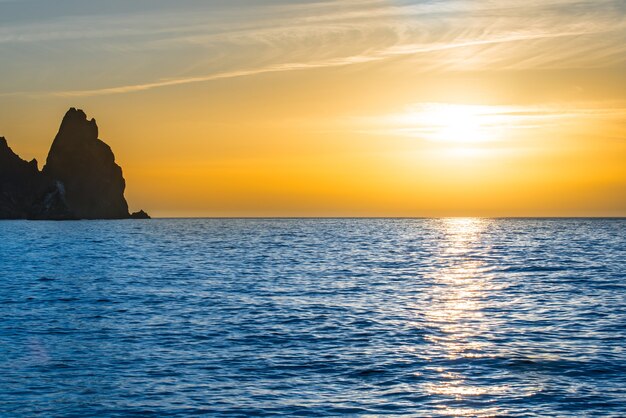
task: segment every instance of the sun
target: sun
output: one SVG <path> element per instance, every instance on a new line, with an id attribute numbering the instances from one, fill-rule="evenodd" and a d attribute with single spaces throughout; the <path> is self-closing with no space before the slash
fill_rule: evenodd
<path id="1" fill-rule="evenodd" d="M 426 139 L 430 141 L 463 144 L 468 144 L 492 141 L 499 138 L 504 127 L 505 122 L 501 113 L 489 106 L 439 103 L 427 103 L 412 107 L 404 113 L 394 116 L 390 122 L 396 125 L 396 130 L 402 134 Z"/>
<path id="2" fill-rule="evenodd" d="M 470 106 L 447 105 L 432 108 L 424 111 L 423 118 L 430 121 L 432 131 L 430 136 L 432 140 L 447 142 L 459 142 L 468 143 L 480 142 L 486 139 L 486 132 L 483 126 L 483 119 L 477 110 Z"/>

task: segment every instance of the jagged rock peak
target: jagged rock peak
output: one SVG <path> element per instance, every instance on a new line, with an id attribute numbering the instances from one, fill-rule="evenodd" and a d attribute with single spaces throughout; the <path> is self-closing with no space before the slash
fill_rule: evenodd
<path id="1" fill-rule="evenodd" d="M 83 110 L 72 107 L 68 110 L 63 119 L 59 131 L 59 135 L 68 131 L 72 132 L 72 137 L 78 140 L 94 140 L 98 139 L 98 127 L 95 119 L 87 120 L 87 115 Z"/>
<path id="2" fill-rule="evenodd" d="M 8 151 L 13 154 L 15 154 L 11 149 L 8 144 L 7 139 L 6 141 L 5 137 L 0 137 L 0 151 L 4 152 L 5 153 Z"/>
<path id="3" fill-rule="evenodd" d="M 24 161 L 11 150 L 4 138 L 0 136 L 0 219 L 145 219 L 150 217 L 142 211 L 130 215 L 124 195 L 125 185 L 121 167 L 115 163 L 115 157 L 110 147 L 98 138 L 98 129 L 95 119 L 88 120 L 84 111 L 72 107 L 65 115 L 48 154 L 44 168 L 40 173 L 36 160 Z"/>
<path id="4" fill-rule="evenodd" d="M 12 150 L 7 141 L 3 136 L 0 136 L 0 160 L 3 164 L 0 170 L 4 169 L 8 169 L 7 164 L 27 164 L 27 162 L 23 160 Z"/>
<path id="5" fill-rule="evenodd" d="M 110 147 L 98 138 L 98 128 L 94 119 L 89 121 L 84 111 L 71 108 L 65 115 L 49 152 L 46 164 L 43 170 L 44 174 L 62 183 L 65 191 L 65 197 L 69 207 L 79 218 L 90 219 L 121 219 L 130 217 L 127 203 L 124 197 L 125 183 L 120 166 L 116 164 L 114 155 Z"/>

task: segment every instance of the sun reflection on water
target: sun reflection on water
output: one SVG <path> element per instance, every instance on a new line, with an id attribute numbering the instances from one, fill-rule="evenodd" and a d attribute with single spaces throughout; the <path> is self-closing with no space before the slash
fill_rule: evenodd
<path id="1" fill-rule="evenodd" d="M 497 394 L 507 390 L 507 387 L 480 386 L 470 381 L 471 376 L 460 374 L 446 367 L 447 363 L 463 358 L 467 359 L 485 357 L 492 344 L 484 337 L 490 333 L 488 322 L 484 320 L 484 299 L 488 297 L 489 291 L 492 286 L 491 279 L 477 244 L 481 239 L 481 235 L 489 225 L 489 220 L 477 218 L 451 218 L 441 220 L 442 241 L 437 263 L 440 267 L 430 278 L 434 283 L 430 306 L 426 313 L 426 322 L 437 331 L 427 338 L 434 349 L 430 359 L 443 366 L 437 369 L 440 377 L 437 382 L 426 385 L 423 389 L 431 395 L 449 397 L 456 400 Z M 450 409 L 441 412 L 453 416 L 481 416 L 494 414 L 494 410 L 485 411 Z"/>

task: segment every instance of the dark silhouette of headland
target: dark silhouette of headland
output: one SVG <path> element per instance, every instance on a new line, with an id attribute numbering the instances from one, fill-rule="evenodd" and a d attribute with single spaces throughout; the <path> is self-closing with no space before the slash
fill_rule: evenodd
<path id="1" fill-rule="evenodd" d="M 66 220 L 83 219 L 149 219 L 147 213 L 141 211 L 130 214 L 124 194 L 125 184 L 121 167 L 115 163 L 115 157 L 110 147 L 98 138 L 98 129 L 95 119 L 88 120 L 86 114 L 80 109 L 71 108 L 64 116 L 59 131 L 52 144 L 43 170 L 39 171 L 36 159 L 29 162 L 22 159 L 12 151 L 4 137 L 0 137 L 0 219 Z"/>

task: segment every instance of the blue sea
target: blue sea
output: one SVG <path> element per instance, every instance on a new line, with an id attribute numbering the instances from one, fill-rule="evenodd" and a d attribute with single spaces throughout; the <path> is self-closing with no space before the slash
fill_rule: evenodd
<path id="1" fill-rule="evenodd" d="M 253 416 L 372 416 L 395 415 L 433 417 L 626 416 L 626 220 L 612 219 L 192 219 L 137 221 L 0 222 L 0 417 Z"/>

